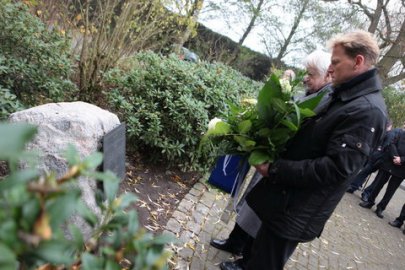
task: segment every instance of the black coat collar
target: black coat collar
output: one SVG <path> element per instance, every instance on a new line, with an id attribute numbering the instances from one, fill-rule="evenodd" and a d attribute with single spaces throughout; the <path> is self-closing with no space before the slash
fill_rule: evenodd
<path id="1" fill-rule="evenodd" d="M 373 68 L 373 69 L 367 71 L 340 85 L 334 88 L 333 97 L 339 99 L 343 101 L 347 101 L 382 89 L 382 84 L 380 79 L 378 75 L 377 69 Z"/>

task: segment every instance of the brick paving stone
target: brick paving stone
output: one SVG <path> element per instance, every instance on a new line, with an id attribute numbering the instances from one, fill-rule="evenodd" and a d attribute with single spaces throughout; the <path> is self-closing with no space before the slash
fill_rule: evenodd
<path id="1" fill-rule="evenodd" d="M 208 214 L 210 210 L 210 208 L 203 204 L 197 204 L 196 208 L 195 210 L 200 213 L 204 215 L 208 215 Z"/>
<path id="2" fill-rule="evenodd" d="M 190 265 L 190 269 L 203 269 L 204 267 L 205 262 L 201 259 L 198 257 L 193 257 Z"/>
<path id="3" fill-rule="evenodd" d="M 213 194 L 208 193 L 204 193 L 201 198 L 200 202 L 206 206 L 211 208 L 214 203 L 215 199 L 215 195 Z"/>
<path id="4" fill-rule="evenodd" d="M 188 200 L 193 203 L 195 204 L 198 203 L 199 199 L 200 198 L 190 194 L 186 194 L 184 198 L 184 199 Z"/>
<path id="5" fill-rule="evenodd" d="M 181 229 L 181 225 L 180 224 L 177 220 L 173 219 L 170 219 L 167 224 L 166 227 L 167 230 L 174 233 L 179 233 Z"/>
<path id="6" fill-rule="evenodd" d="M 174 219 L 178 221 L 181 221 L 179 220 L 183 221 L 188 220 L 189 216 L 183 212 L 177 210 L 173 212 L 172 217 Z"/>
<path id="7" fill-rule="evenodd" d="M 185 212 L 185 213 L 191 210 L 195 205 L 195 203 L 194 202 L 189 200 L 183 199 L 180 203 L 177 210 L 182 211 L 180 212 Z"/>
<path id="8" fill-rule="evenodd" d="M 198 234 L 201 230 L 201 225 L 191 220 L 192 221 L 187 222 L 187 229 L 196 234 Z"/>
<path id="9" fill-rule="evenodd" d="M 187 247 L 185 247 L 179 250 L 179 256 L 183 259 L 187 261 L 190 261 L 193 256 L 194 252 L 191 248 Z"/>
<path id="10" fill-rule="evenodd" d="M 198 182 L 192 187 L 195 189 L 200 190 L 198 191 L 203 191 L 207 190 L 207 186 L 206 185 L 201 183 L 202 182 Z"/>
<path id="11" fill-rule="evenodd" d="M 194 187 L 195 188 L 192 188 L 189 192 L 190 194 L 196 197 L 198 197 L 202 195 L 203 191 L 198 189 Z"/>

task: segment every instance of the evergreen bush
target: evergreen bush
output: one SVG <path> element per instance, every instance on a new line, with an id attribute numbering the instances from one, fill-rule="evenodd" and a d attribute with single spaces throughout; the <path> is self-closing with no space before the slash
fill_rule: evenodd
<path id="1" fill-rule="evenodd" d="M 169 236 L 154 236 L 139 225 L 137 212 L 126 208 L 137 199 L 133 194 L 127 193 L 119 197 L 116 196 L 119 188 L 119 180 L 110 172 L 102 173 L 95 171 L 102 161 L 102 153 L 95 153 L 82 160 L 73 147 L 68 148 L 65 155 L 71 167 L 62 177 L 56 178 L 55 173 L 41 175 L 37 170 L 28 166 L 20 169 L 17 165 L 20 160 L 28 161 L 36 159 L 34 153 L 27 153 L 24 149 L 26 143 L 36 135 L 36 127 L 25 124 L 10 124 L 0 123 L 0 161 L 6 161 L 10 170 L 4 179 L 0 178 L 0 269 L 5 270 L 55 269 L 108 270 L 133 269 L 152 270 L 167 269 L 167 261 L 171 253 L 164 249 L 166 244 L 172 240 Z M 82 202 L 80 190 L 69 184 L 82 175 L 88 177 L 89 181 L 101 180 L 106 193 L 96 192 L 95 199 L 100 210 L 100 216 L 93 212 Z M 85 239 L 78 227 L 73 224 L 67 224 L 72 214 L 80 215 L 93 230 L 89 239 Z M 63 223 L 67 226 L 71 237 L 67 238 L 62 228 Z"/>
<path id="2" fill-rule="evenodd" d="M 4 120 L 8 118 L 9 114 L 23 109 L 24 108 L 22 104 L 19 101 L 16 96 L 7 89 L 3 88 L 0 84 L 0 120 Z"/>
<path id="3" fill-rule="evenodd" d="M 71 60 L 69 56 L 70 49 L 68 40 L 59 32 L 55 28 L 51 29 L 38 18 L 28 12 L 28 8 L 24 3 L 5 0 L 0 0 L 0 85 L 9 90 L 25 103 L 31 105 L 49 100 L 60 101 L 69 96 L 75 88 L 74 84 L 69 80 L 69 76 L 72 71 Z"/>
<path id="4" fill-rule="evenodd" d="M 146 150 L 149 155 L 161 161 L 167 161 L 169 165 L 178 165 L 183 168 L 195 168 L 197 159 L 196 152 L 202 133 L 206 131 L 209 120 L 226 112 L 229 102 L 238 102 L 245 97 L 256 97 L 261 84 L 245 77 L 238 72 L 222 64 L 211 64 L 206 62 L 194 63 L 179 60 L 176 56 L 172 55 L 167 57 L 146 51 L 126 60 L 124 68 L 113 70 L 106 75 L 106 80 L 111 86 L 111 90 L 107 93 L 108 99 L 123 121 L 127 122 L 129 146 L 133 146 L 140 150 Z M 204 161 L 200 160 L 198 166 L 203 165 Z"/>

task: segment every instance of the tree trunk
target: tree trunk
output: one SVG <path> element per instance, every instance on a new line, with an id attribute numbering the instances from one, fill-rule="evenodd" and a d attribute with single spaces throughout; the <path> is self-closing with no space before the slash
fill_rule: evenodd
<path id="1" fill-rule="evenodd" d="M 400 30 L 395 40 L 392 44 L 388 51 L 384 54 L 378 63 L 377 66 L 384 83 L 384 85 L 388 85 L 399 81 L 400 80 L 405 78 L 405 74 L 404 70 L 396 76 L 390 77 L 389 73 L 394 66 L 398 61 L 401 61 L 403 66 L 405 62 L 405 19 L 402 23 Z"/>
<path id="2" fill-rule="evenodd" d="M 227 63 L 228 64 L 232 64 L 238 57 L 240 52 L 240 48 L 245 40 L 252 30 L 255 25 L 256 21 L 260 14 L 262 6 L 264 2 L 264 0 L 260 0 L 257 6 L 254 10 L 254 12 L 249 24 L 239 41 L 238 44 L 238 45 L 234 51 L 233 51 L 231 56 Z"/>
<path id="3" fill-rule="evenodd" d="M 304 14 L 307 9 L 309 2 L 309 0 L 304 0 L 301 8 L 299 13 L 297 17 L 295 18 L 294 23 L 289 33 L 289 34 L 279 52 L 275 60 L 273 61 L 276 63 L 281 63 L 281 59 L 283 58 L 292 39 L 301 21 Z"/>
<path id="4" fill-rule="evenodd" d="M 176 46 L 176 52 L 179 53 L 185 42 L 187 42 L 191 35 L 197 23 L 198 17 L 200 13 L 203 6 L 204 0 L 195 0 L 193 3 L 191 10 L 189 11 L 187 15 L 188 19 L 188 24 L 187 22 L 186 28 L 183 34 L 179 39 Z"/>

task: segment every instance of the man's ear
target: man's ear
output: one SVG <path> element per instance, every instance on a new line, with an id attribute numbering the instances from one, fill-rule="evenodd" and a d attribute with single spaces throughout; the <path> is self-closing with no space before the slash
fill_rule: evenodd
<path id="1" fill-rule="evenodd" d="M 365 65 L 365 57 L 362 55 L 356 55 L 355 60 L 355 66 L 358 67 L 363 67 L 361 66 Z"/>

